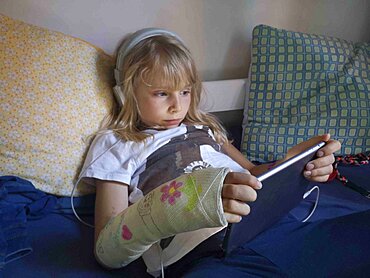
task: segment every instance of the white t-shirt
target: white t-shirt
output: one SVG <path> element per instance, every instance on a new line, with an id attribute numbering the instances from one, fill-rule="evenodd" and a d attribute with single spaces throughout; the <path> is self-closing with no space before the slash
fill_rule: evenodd
<path id="1" fill-rule="evenodd" d="M 152 130 L 146 130 L 145 132 L 152 134 L 145 142 L 136 142 L 120 140 L 113 132 L 109 132 L 96 136 L 87 155 L 81 175 L 81 177 L 121 182 L 129 185 L 129 201 L 133 203 L 137 202 L 141 197 L 156 187 L 185 173 L 191 172 L 195 169 L 210 167 L 228 167 L 232 171 L 249 172 L 222 152 L 220 146 L 214 139 L 214 135 L 208 127 L 204 126 L 187 126 L 183 124 L 178 127 L 162 131 Z"/>

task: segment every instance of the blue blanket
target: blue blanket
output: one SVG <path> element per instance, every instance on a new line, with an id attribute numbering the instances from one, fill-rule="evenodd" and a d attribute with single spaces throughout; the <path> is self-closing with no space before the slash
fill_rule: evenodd
<path id="1" fill-rule="evenodd" d="M 151 277 L 146 273 L 144 264 L 141 259 L 123 270 L 107 271 L 96 263 L 93 253 L 93 229 L 84 225 L 77 220 L 73 213 L 69 197 L 60 197 L 48 194 L 35 188 L 29 181 L 13 176 L 2 176 L 0 180 L 0 277 L 117 277 L 121 277 L 126 273 L 134 274 L 138 277 Z M 95 195 L 74 198 L 74 205 L 77 212 L 86 222 L 93 223 L 93 216 Z"/>
<path id="2" fill-rule="evenodd" d="M 22 257 L 32 252 L 32 248 L 28 240 L 27 225 L 27 219 L 34 219 L 39 218 L 55 209 L 57 204 L 57 198 L 37 190 L 33 186 L 30 182 L 16 177 L 8 176 L 0 177 L 0 269 L 4 268 L 5 264 Z"/>

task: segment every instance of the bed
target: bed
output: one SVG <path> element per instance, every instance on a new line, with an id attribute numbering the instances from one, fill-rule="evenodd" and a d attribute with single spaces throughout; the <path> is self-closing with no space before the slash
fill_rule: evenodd
<path id="1" fill-rule="evenodd" d="M 1 91 L 0 118 L 0 222 L 3 227 L 0 231 L 0 275 L 8 277 L 150 277 L 140 259 L 121 270 L 107 271 L 98 265 L 93 256 L 93 229 L 79 222 L 73 214 L 70 195 L 91 139 L 89 135 L 98 129 L 101 120 L 110 108 L 112 102 L 113 70 L 114 59 L 99 49 L 81 40 L 56 32 L 33 26 L 0 14 L 1 39 L 0 50 L 0 87 Z M 261 24 L 253 30 L 252 62 L 249 77 L 244 79 L 203 82 L 208 97 L 202 104 L 205 110 L 218 113 L 238 109 L 244 112 L 243 124 L 227 124 L 233 142 L 249 159 L 258 163 L 266 163 L 281 158 L 288 148 L 318 133 L 329 132 L 341 141 L 343 148 L 337 155 L 341 158 L 352 158 L 338 164 L 339 173 L 366 192 L 361 192 L 348 188 L 338 179 L 319 185 L 324 199 L 328 201 L 335 199 L 344 204 L 340 209 L 343 215 L 352 213 L 349 204 L 354 204 L 362 211 L 369 210 L 369 196 L 364 196 L 370 188 L 370 166 L 366 159 L 353 163 L 353 155 L 360 153 L 368 156 L 370 149 L 370 45 L 366 43 L 354 43 L 340 39 L 283 30 Z M 90 187 L 79 184 L 75 193 L 74 206 L 84 221 L 93 224 L 94 192 Z M 351 275 L 362 274 L 354 270 Z M 312 275 L 321 273 L 312 271 Z"/>

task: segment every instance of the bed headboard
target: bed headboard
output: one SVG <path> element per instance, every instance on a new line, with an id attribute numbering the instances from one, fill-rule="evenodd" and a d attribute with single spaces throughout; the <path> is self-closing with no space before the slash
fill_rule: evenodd
<path id="1" fill-rule="evenodd" d="M 246 93 L 246 87 L 247 79 L 233 79 L 229 80 L 207 81 L 203 82 L 203 87 L 205 94 L 201 106 L 205 111 L 210 112 L 223 112 L 227 111 L 240 110 L 244 108 L 245 97 Z"/>

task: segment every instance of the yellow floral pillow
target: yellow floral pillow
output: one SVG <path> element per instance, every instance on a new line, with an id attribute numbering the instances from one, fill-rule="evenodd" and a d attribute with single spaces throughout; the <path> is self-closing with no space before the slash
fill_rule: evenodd
<path id="1" fill-rule="evenodd" d="M 69 196 L 82 164 L 89 142 L 88 137 L 98 129 L 101 121 L 112 105 L 112 89 L 113 83 L 112 72 L 114 64 L 114 59 L 101 50 L 83 41 L 58 32 L 51 31 L 15 20 L 0 14 L 0 150 L 0 175 L 15 175 L 29 180 L 39 189 L 49 193 L 64 196 Z M 79 186 L 75 195 L 83 195 L 92 192 L 92 188 Z"/>

